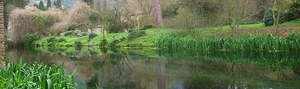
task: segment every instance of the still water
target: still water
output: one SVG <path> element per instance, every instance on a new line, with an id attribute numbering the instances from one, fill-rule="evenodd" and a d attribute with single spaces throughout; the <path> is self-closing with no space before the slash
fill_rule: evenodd
<path id="1" fill-rule="evenodd" d="M 149 49 L 125 49 L 111 50 L 95 48 L 69 49 L 60 49 L 40 48 L 35 50 L 15 49 L 11 49 L 6 52 L 7 58 L 20 60 L 21 59 L 29 63 L 41 62 L 48 65 L 59 65 L 65 67 L 66 71 L 70 74 L 74 72 L 76 75 L 77 84 L 79 89 L 300 89 L 300 57 L 299 53 L 248 53 L 226 52 L 212 52 L 190 51 L 172 51 Z"/>

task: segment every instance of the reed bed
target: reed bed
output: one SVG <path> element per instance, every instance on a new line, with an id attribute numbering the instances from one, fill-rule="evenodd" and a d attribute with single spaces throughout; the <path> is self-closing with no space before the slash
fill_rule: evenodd
<path id="1" fill-rule="evenodd" d="M 219 37 L 206 38 L 194 39 L 190 37 L 182 37 L 162 36 L 157 42 L 157 46 L 160 48 L 165 48 L 171 50 L 199 50 L 220 51 L 237 51 L 258 52 L 280 52 L 299 51 L 300 49 L 300 36 L 294 34 L 290 34 L 285 37 L 276 36 L 268 35 L 263 35 L 236 37 L 230 36 L 221 38 Z"/>
<path id="2" fill-rule="evenodd" d="M 20 62 L 21 63 L 8 62 L 4 68 L 0 69 L 0 89 L 74 89 L 76 85 L 75 80 L 75 76 L 66 74 L 64 68 L 56 66 L 54 66 L 54 67 L 41 64 L 31 64 L 31 65 Z"/>
<path id="3" fill-rule="evenodd" d="M 161 58 L 166 58 L 166 60 L 172 60 L 170 61 L 177 60 L 182 60 L 180 59 L 191 60 L 195 61 L 202 60 L 209 61 L 219 63 L 230 63 L 249 64 L 258 65 L 268 67 L 274 70 L 279 70 L 287 68 L 289 68 L 293 69 L 294 73 L 299 74 L 300 74 L 300 64 L 299 66 L 300 61 L 300 57 L 299 52 L 288 53 L 286 52 L 278 52 L 274 53 L 266 52 L 227 52 L 213 51 L 215 52 L 207 51 L 187 50 L 178 51 L 160 50 L 159 49 L 158 53 Z"/>

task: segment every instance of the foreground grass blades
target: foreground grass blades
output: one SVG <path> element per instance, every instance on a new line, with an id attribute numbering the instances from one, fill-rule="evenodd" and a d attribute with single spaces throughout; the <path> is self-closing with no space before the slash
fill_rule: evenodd
<path id="1" fill-rule="evenodd" d="M 22 63 L 21 61 L 20 63 L 8 62 L 5 68 L 0 69 L 0 89 L 72 89 L 76 88 L 75 77 L 74 75 L 67 75 L 65 72 L 64 68 L 56 66 L 53 66 L 55 67 L 39 64 L 30 64 L 32 65 Z"/>

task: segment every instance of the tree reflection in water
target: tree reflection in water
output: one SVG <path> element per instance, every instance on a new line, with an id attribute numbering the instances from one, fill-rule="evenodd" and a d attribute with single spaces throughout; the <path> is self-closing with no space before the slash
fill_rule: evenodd
<path id="1" fill-rule="evenodd" d="M 276 88 L 281 87 L 290 89 L 300 87 L 299 83 L 299 75 L 297 71 L 300 68 L 295 64 L 300 62 L 298 60 L 299 56 L 295 55 L 274 54 L 258 55 L 245 55 L 233 53 L 203 53 L 179 51 L 175 52 L 167 52 L 154 50 L 154 51 L 145 50 L 113 51 L 108 50 L 100 51 L 84 48 L 81 50 L 70 51 L 66 50 L 57 50 L 45 51 L 46 49 L 42 51 L 26 50 L 14 49 L 10 50 L 6 53 L 9 58 L 16 59 L 22 58 L 29 63 L 42 62 L 50 65 L 52 64 L 64 66 L 68 73 L 72 73 L 76 68 L 77 81 L 79 88 L 118 89 L 122 88 L 129 89 L 221 89 L 225 88 L 229 89 L 238 88 Z M 279 62 L 280 59 L 284 59 L 283 61 Z M 153 54 L 145 54 L 147 53 L 155 53 Z"/>

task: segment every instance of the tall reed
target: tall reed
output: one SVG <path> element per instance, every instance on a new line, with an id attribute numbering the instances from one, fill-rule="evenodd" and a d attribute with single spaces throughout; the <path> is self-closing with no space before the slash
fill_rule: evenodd
<path id="1" fill-rule="evenodd" d="M 165 48 L 171 50 L 184 50 L 188 49 L 193 50 L 200 50 L 221 51 L 239 51 L 260 52 L 270 52 L 291 51 L 299 51 L 300 49 L 300 36 L 298 36 L 294 34 L 290 34 L 285 37 L 274 36 L 270 35 L 250 36 L 236 37 L 230 36 L 221 38 L 219 37 L 208 38 L 194 39 L 190 37 L 184 37 L 164 36 L 160 37 L 157 42 L 157 46 L 160 48 Z"/>

